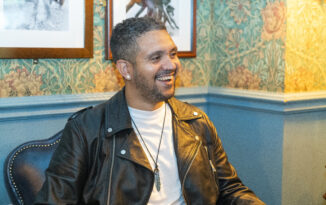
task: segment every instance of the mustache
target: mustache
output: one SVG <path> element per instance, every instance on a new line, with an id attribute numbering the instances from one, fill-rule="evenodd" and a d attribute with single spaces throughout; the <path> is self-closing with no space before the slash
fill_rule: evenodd
<path id="1" fill-rule="evenodd" d="M 174 70 L 164 70 L 159 72 L 154 76 L 157 78 L 163 76 L 172 75 L 176 75 L 177 72 Z"/>

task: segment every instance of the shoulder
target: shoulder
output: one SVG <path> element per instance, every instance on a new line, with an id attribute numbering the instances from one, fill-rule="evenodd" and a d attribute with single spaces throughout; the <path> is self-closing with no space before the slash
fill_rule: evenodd
<path id="1" fill-rule="evenodd" d="M 118 92 L 108 100 L 102 103 L 95 106 L 91 106 L 80 110 L 73 114 L 69 119 L 68 123 L 72 125 L 74 129 L 76 129 L 81 135 L 90 136 L 103 136 L 107 127 L 109 122 L 112 123 L 118 124 L 117 120 L 123 111 L 126 112 L 124 96 L 123 91 Z"/>
<path id="2" fill-rule="evenodd" d="M 215 133 L 216 129 L 213 123 L 209 118 L 205 112 L 196 106 L 193 105 L 186 102 L 183 102 L 173 97 L 168 101 L 173 111 L 172 111 L 176 116 L 177 119 L 181 121 L 185 122 L 189 125 L 196 127 L 197 130 L 201 130 L 206 132 L 208 129 L 210 133 Z"/>
<path id="3" fill-rule="evenodd" d="M 207 115 L 206 113 L 196 106 L 190 104 L 186 102 L 183 102 L 174 98 L 169 99 L 169 103 L 173 111 L 176 116 L 176 118 L 180 123 L 181 126 L 186 126 L 184 127 L 190 128 L 195 132 L 197 136 L 202 136 L 204 141 L 209 144 L 211 144 L 214 140 L 215 144 L 217 144 L 218 138 L 216 129 L 214 125 Z"/>
<path id="4" fill-rule="evenodd" d="M 94 140 L 102 135 L 103 120 L 105 115 L 104 112 L 104 107 L 107 102 L 96 106 L 90 106 L 80 110 L 72 114 L 69 118 L 66 124 L 64 131 L 65 132 L 72 138 L 76 138 L 76 140 L 80 140 L 85 142 Z"/>
<path id="5" fill-rule="evenodd" d="M 104 112 L 106 105 L 107 103 L 108 105 L 108 101 L 105 102 L 95 106 L 91 106 L 83 108 L 72 114 L 68 119 L 68 121 L 75 121 L 77 122 L 93 120 L 98 118 L 106 112 Z"/>
<path id="6" fill-rule="evenodd" d="M 180 119 L 187 118 L 206 118 L 207 116 L 205 112 L 198 107 L 194 105 L 187 103 L 189 102 L 184 102 L 179 100 L 174 97 L 170 99 L 169 100 L 168 102 L 172 109 L 174 114 Z"/>
<path id="7" fill-rule="evenodd" d="M 118 92 L 109 99 L 106 101 L 101 103 L 94 106 L 90 106 L 82 109 L 74 113 L 69 117 L 68 121 L 72 120 L 81 121 L 93 121 L 97 119 L 99 120 L 104 117 L 107 113 L 108 115 L 108 110 L 110 107 L 111 112 L 123 101 L 123 90 Z"/>

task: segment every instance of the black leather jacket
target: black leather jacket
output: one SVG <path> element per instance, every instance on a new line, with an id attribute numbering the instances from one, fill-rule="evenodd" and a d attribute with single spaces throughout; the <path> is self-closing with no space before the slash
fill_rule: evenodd
<path id="1" fill-rule="evenodd" d="M 152 191 L 154 180 L 154 175 L 146 156 L 132 128 L 130 115 L 127 106 L 123 89 L 105 103 L 74 115 L 67 123 L 60 143 L 54 154 L 46 173 L 46 180 L 37 197 L 36 204 L 118 204 L 125 205 L 147 204 Z M 183 196 L 187 204 L 203 205 L 218 204 L 263 204 L 238 178 L 235 170 L 228 161 L 220 140 L 212 123 L 201 110 L 193 106 L 179 101 L 172 97 L 168 102 L 171 108 L 174 139 L 174 145 Z M 206 150 L 207 140 L 212 142 L 212 146 L 209 146 L 210 153 Z M 213 167 L 208 160 L 212 160 Z M 121 153 L 121 149 L 127 151 Z"/>

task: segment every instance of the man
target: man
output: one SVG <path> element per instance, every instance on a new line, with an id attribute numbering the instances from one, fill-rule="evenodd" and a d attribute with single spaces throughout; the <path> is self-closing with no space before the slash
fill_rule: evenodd
<path id="1" fill-rule="evenodd" d="M 113 30 L 110 44 L 114 63 L 125 80 L 125 87 L 108 101 L 93 108 L 82 111 L 74 115 L 68 122 L 64 130 L 61 141 L 46 172 L 46 180 L 38 196 L 36 204 L 162 204 L 193 204 L 197 205 L 224 204 L 264 204 L 239 179 L 234 169 L 229 163 L 213 124 L 203 112 L 194 106 L 181 102 L 174 98 L 175 80 L 177 73 L 181 66 L 177 54 L 177 48 L 163 25 L 150 18 L 131 18 L 117 25 Z"/>

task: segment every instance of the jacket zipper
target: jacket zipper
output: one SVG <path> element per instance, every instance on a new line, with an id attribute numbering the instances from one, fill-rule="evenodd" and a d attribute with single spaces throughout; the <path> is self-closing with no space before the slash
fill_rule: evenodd
<path id="1" fill-rule="evenodd" d="M 186 205 L 187 204 L 186 197 L 184 190 L 184 185 L 186 177 L 189 171 L 191 166 L 192 166 L 193 162 L 197 155 L 199 151 L 199 149 L 202 143 L 202 141 L 200 141 L 200 143 L 196 150 L 196 151 L 193 158 L 192 158 L 191 162 L 188 167 L 185 174 L 183 179 L 182 182 L 182 191 L 185 201 Z"/>
<path id="2" fill-rule="evenodd" d="M 112 153 L 111 164 L 109 178 L 108 196 L 107 201 L 107 205 L 111 204 L 110 203 L 111 189 L 112 180 L 112 176 L 114 163 L 115 145 L 115 135 L 113 135 L 113 146 Z"/>
<path id="3" fill-rule="evenodd" d="M 210 157 L 207 146 L 204 146 L 205 149 L 209 160 L 210 165 L 214 175 L 215 177 L 216 170 L 215 166 L 213 164 L 211 159 L 210 158 Z"/>

